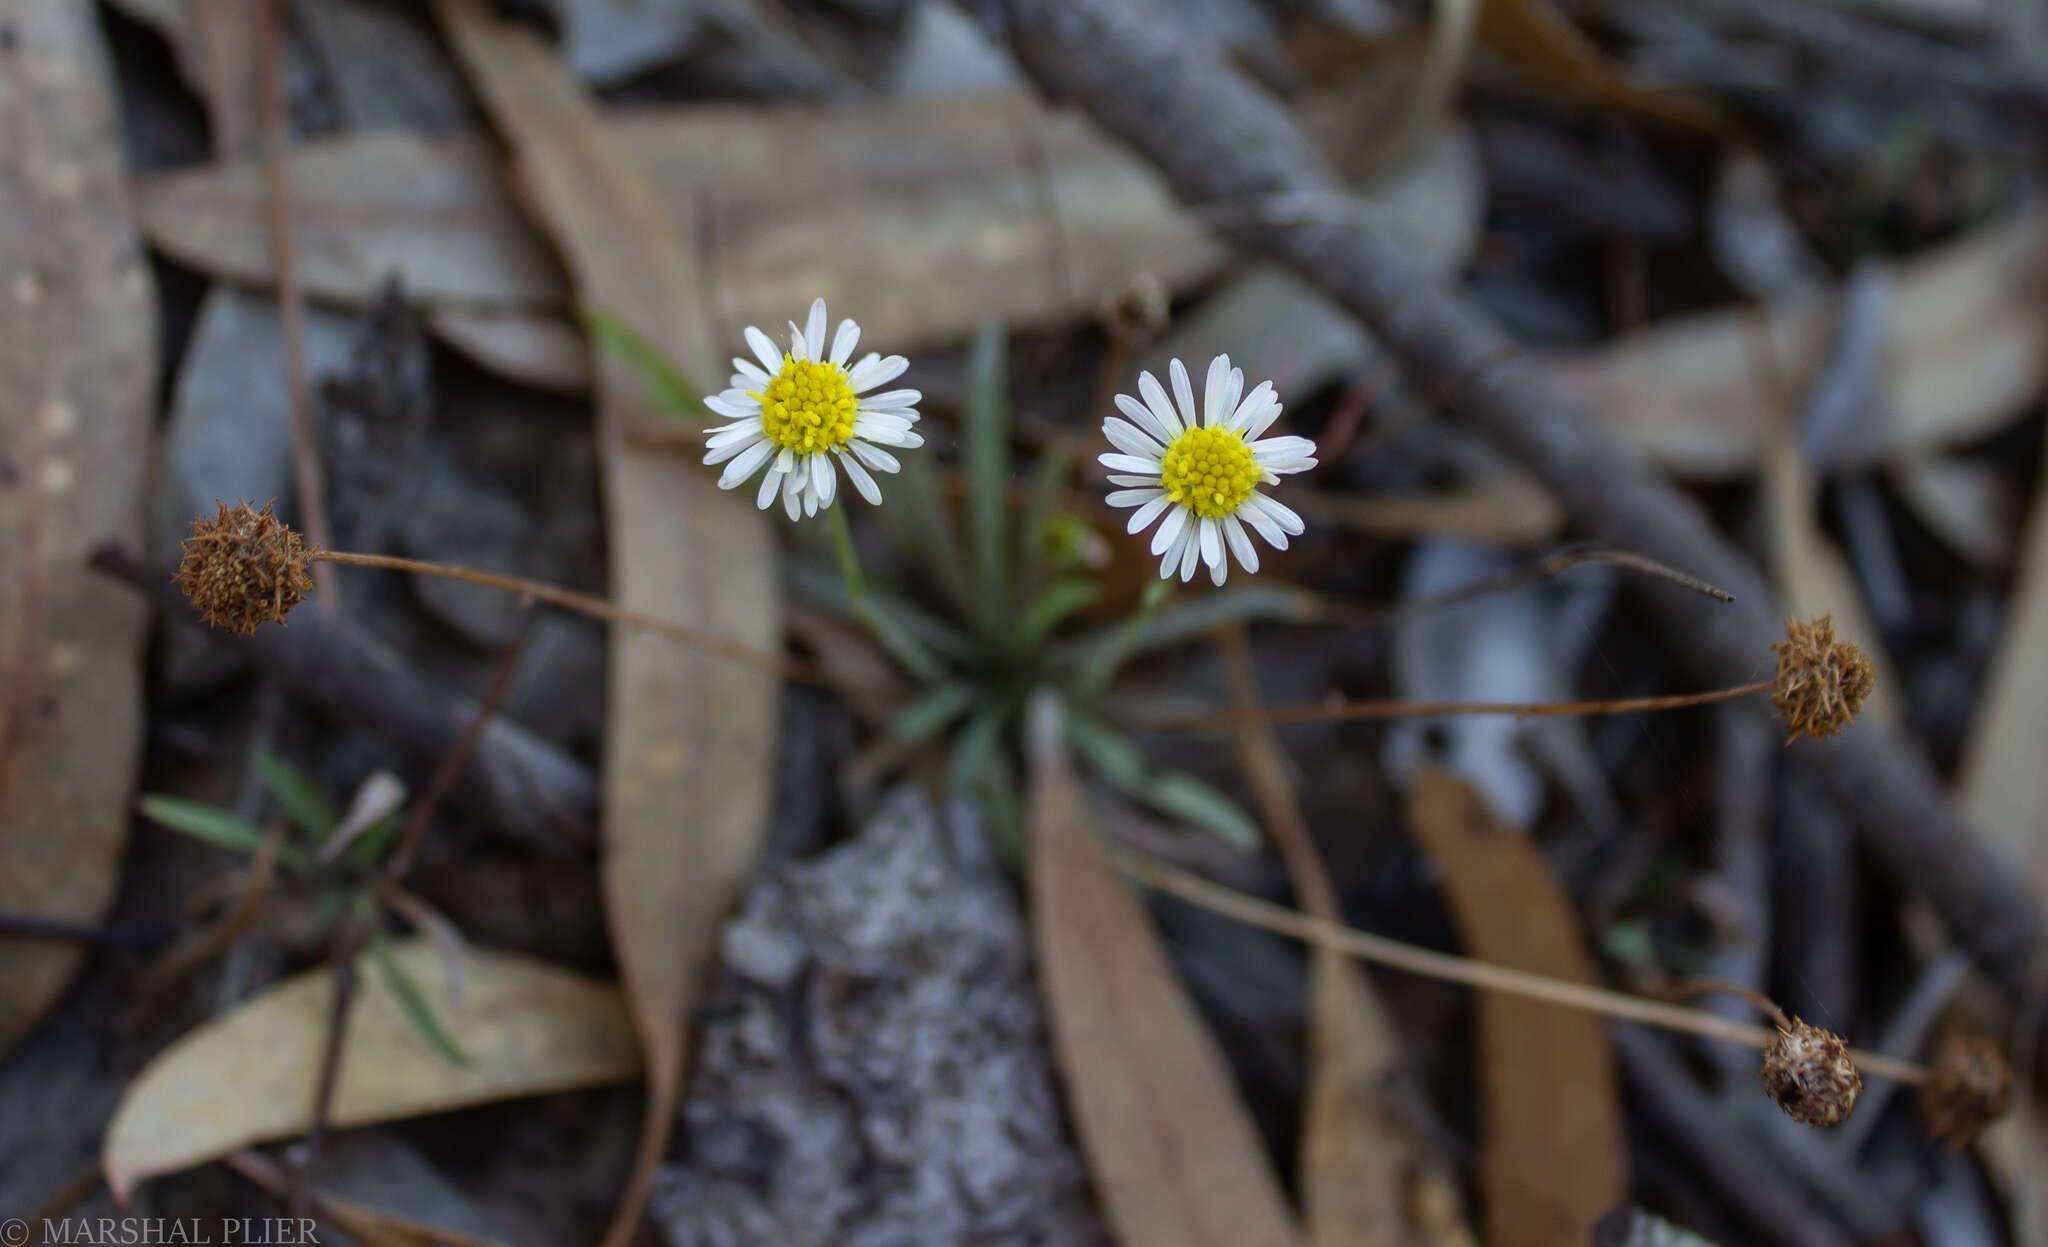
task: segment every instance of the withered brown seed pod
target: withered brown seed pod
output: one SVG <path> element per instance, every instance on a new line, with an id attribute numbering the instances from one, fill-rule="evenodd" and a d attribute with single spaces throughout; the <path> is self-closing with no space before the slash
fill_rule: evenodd
<path id="1" fill-rule="evenodd" d="M 1932 1068 L 1930 1081 L 1920 1092 L 1921 1113 L 1930 1134 L 1959 1151 L 1968 1146 L 1984 1126 L 2004 1115 L 2010 1108 L 2013 1074 L 1998 1045 L 1987 1036 L 1952 1030 L 1945 1035 Z"/>
<path id="2" fill-rule="evenodd" d="M 313 587 L 308 570 L 312 555 L 300 537 L 274 515 L 271 503 L 259 511 L 245 501 L 232 508 L 221 504 L 216 518 L 195 517 L 192 535 L 184 541 L 182 560 L 174 581 L 198 608 L 205 622 L 242 634 L 253 633 L 263 621 L 282 621 Z"/>
<path id="3" fill-rule="evenodd" d="M 1848 726 L 1875 684 L 1875 665 L 1855 644 L 1834 637 L 1830 615 L 1824 615 L 1806 626 L 1787 618 L 1787 640 L 1771 644 L 1778 663 L 1771 705 L 1786 722 L 1789 742 L 1803 734 L 1817 738 L 1832 736 Z"/>
<path id="4" fill-rule="evenodd" d="M 1862 1090 L 1862 1078 L 1850 1056 L 1846 1043 L 1837 1035 L 1794 1018 L 1776 1030 L 1759 1073 L 1771 1098 L 1793 1119 L 1814 1126 L 1833 1126 L 1847 1117 Z"/>

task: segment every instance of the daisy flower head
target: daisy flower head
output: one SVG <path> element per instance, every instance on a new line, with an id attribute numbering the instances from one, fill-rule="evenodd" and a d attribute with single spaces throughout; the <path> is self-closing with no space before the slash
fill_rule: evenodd
<path id="1" fill-rule="evenodd" d="M 756 499 L 763 510 L 780 497 L 791 520 L 816 514 L 834 502 L 840 468 L 870 505 L 882 502 L 873 474 L 898 472 L 900 462 L 883 447 L 916 448 L 924 443 L 914 428 L 921 394 L 912 388 L 869 392 L 901 375 L 908 367 L 905 357 L 870 354 L 848 366 L 860 332 L 854 320 L 842 319 L 827 348 L 825 299 L 814 301 L 804 328 L 790 322 L 790 347 L 785 353 L 760 329 L 749 325 L 744 334 L 756 360 L 735 358 L 728 389 L 704 400 L 709 409 L 730 422 L 708 430 L 706 465 L 726 464 L 718 486 L 733 490 L 766 467 Z"/>
<path id="2" fill-rule="evenodd" d="M 1173 399 L 1149 371 L 1139 374 L 1140 399 L 1121 393 L 1114 400 L 1127 419 L 1107 417 L 1102 430 L 1116 450 L 1098 457 L 1120 489 L 1107 495 L 1110 505 L 1138 508 L 1127 528 L 1133 535 L 1165 516 L 1151 542 L 1151 554 L 1162 557 L 1161 578 L 1191 579 L 1198 564 L 1206 564 L 1215 585 L 1224 584 L 1231 555 L 1250 573 L 1258 571 L 1259 558 L 1245 528 L 1249 527 L 1275 549 L 1286 550 L 1289 536 L 1303 533 L 1303 522 L 1294 511 L 1258 491 L 1258 487 L 1316 466 L 1314 442 L 1298 436 L 1261 437 L 1280 416 L 1282 406 L 1268 381 L 1244 394 L 1244 375 L 1221 354 L 1208 367 L 1202 406 L 1198 409 L 1185 366 L 1176 357 L 1169 365 Z"/>

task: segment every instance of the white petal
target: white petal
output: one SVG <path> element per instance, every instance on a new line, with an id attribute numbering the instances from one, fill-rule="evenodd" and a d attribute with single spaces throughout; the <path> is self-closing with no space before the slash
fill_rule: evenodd
<path id="1" fill-rule="evenodd" d="M 1176 357 L 1169 361 L 1169 371 L 1174 395 L 1188 428 L 1200 427 L 1200 414 L 1195 404 L 1188 373 L 1181 361 Z"/>
<path id="2" fill-rule="evenodd" d="M 787 322 L 791 335 L 791 344 L 788 352 L 793 359 L 803 361 L 810 359 L 807 342 L 802 329 L 793 321 Z"/>
<path id="3" fill-rule="evenodd" d="M 877 484 L 855 455 L 843 454 L 840 460 L 855 488 L 870 505 L 880 505 L 882 500 L 881 494 Z"/>
<path id="4" fill-rule="evenodd" d="M 802 508 L 803 486 L 808 474 L 800 471 L 790 473 L 784 477 L 782 490 L 784 506 L 790 520 L 795 521 L 800 518 Z"/>
<path id="5" fill-rule="evenodd" d="M 772 454 L 774 443 L 757 433 L 754 439 L 741 439 L 709 449 L 703 461 L 706 465 L 715 465 L 735 458 L 757 446 L 767 446 Z"/>
<path id="6" fill-rule="evenodd" d="M 1235 513 L 1236 517 L 1252 527 L 1268 544 L 1279 550 L 1286 550 L 1289 544 L 1288 537 L 1276 523 L 1262 512 L 1248 505 L 1241 505 Z"/>
<path id="7" fill-rule="evenodd" d="M 1146 405 L 1129 395 L 1120 393 L 1115 396 L 1115 404 L 1132 422 L 1163 444 L 1172 442 L 1173 436 Z"/>
<path id="8" fill-rule="evenodd" d="M 1282 404 L 1275 398 L 1268 397 L 1263 407 L 1255 409 L 1246 420 L 1241 432 L 1242 436 L 1248 440 L 1260 438 L 1278 419 L 1283 409 Z"/>
<path id="9" fill-rule="evenodd" d="M 1254 490 L 1248 497 L 1244 505 L 1256 508 L 1270 518 L 1284 531 L 1291 535 L 1300 535 L 1306 528 L 1299 516 L 1284 505 Z"/>
<path id="10" fill-rule="evenodd" d="M 1270 381 L 1263 381 L 1238 403 L 1225 423 L 1227 427 L 1241 432 L 1253 417 L 1262 413 L 1265 404 L 1272 398 L 1273 388 Z"/>
<path id="11" fill-rule="evenodd" d="M 708 396 L 703 400 L 706 407 L 717 414 L 731 420 L 741 420 L 750 416 L 758 419 L 761 413 L 760 404 L 754 400 L 742 398 L 735 400 L 727 396 L 728 392 L 724 394 Z"/>
<path id="12" fill-rule="evenodd" d="M 772 376 L 781 370 L 783 359 L 783 354 L 766 333 L 754 326 L 748 326 L 745 331 L 746 340 L 768 374 Z"/>
<path id="13" fill-rule="evenodd" d="M 1149 525 L 1167 508 L 1172 505 L 1171 499 L 1161 490 L 1159 495 L 1139 508 L 1132 516 L 1127 526 L 1127 532 L 1134 535 Z"/>
<path id="14" fill-rule="evenodd" d="M 1146 475 L 1134 475 L 1123 473 L 1111 473 L 1107 478 L 1110 484 L 1126 487 L 1159 486 L 1160 473 L 1156 470 Z"/>
<path id="15" fill-rule="evenodd" d="M 750 442 L 764 435 L 760 420 L 740 422 L 734 426 L 712 434 L 706 441 L 706 450 L 719 450 L 731 445 Z"/>
<path id="16" fill-rule="evenodd" d="M 1098 456 L 1098 462 L 1103 466 L 1113 471 L 1141 474 L 1149 474 L 1156 478 L 1160 470 L 1160 462 L 1156 459 L 1149 459 L 1128 454 L 1112 453 L 1105 453 Z"/>
<path id="17" fill-rule="evenodd" d="M 1107 495 L 1106 500 L 1107 504 L 1114 507 L 1127 507 L 1149 502 L 1158 497 L 1165 497 L 1165 490 L 1156 487 L 1150 488 L 1137 488 L 1115 491 Z"/>
<path id="18" fill-rule="evenodd" d="M 1205 379 L 1203 402 L 1203 423 L 1208 426 L 1220 426 L 1230 413 L 1224 400 L 1230 372 L 1228 355 L 1219 355 L 1211 361 Z"/>
<path id="19" fill-rule="evenodd" d="M 1229 564 L 1227 559 L 1222 559 L 1210 565 L 1212 584 L 1219 587 L 1225 584 Z"/>
<path id="20" fill-rule="evenodd" d="M 874 412 L 863 410 L 858 410 L 855 417 L 856 427 L 874 427 L 899 432 L 908 430 L 916 423 L 919 417 L 914 413 L 902 411 L 890 411 Z"/>
<path id="21" fill-rule="evenodd" d="M 1190 529 L 1189 519 L 1191 514 L 1185 507 L 1174 507 L 1155 533 L 1150 546 L 1151 553 L 1156 556 L 1166 552 L 1184 532 Z"/>
<path id="22" fill-rule="evenodd" d="M 836 475 L 829 455 L 820 453 L 811 457 L 809 464 L 810 490 L 816 496 L 818 508 L 829 506 L 836 492 Z M 822 299 L 814 313 L 814 319 L 822 313 Z"/>
<path id="23" fill-rule="evenodd" d="M 855 457 L 868 466 L 882 472 L 895 473 L 900 469 L 900 462 L 886 451 L 859 440 L 853 440 L 848 443 L 847 448 Z"/>
<path id="24" fill-rule="evenodd" d="M 1170 441 L 1186 429 L 1158 381 L 1149 371 L 1140 372 L 1139 385 L 1141 394 L 1146 404 L 1168 430 Z"/>
<path id="25" fill-rule="evenodd" d="M 785 448 L 778 457 L 774 469 L 778 474 L 785 475 L 793 473 L 796 469 L 797 460 L 793 450 Z"/>
<path id="26" fill-rule="evenodd" d="M 1170 579 L 1176 572 L 1184 556 L 1196 543 L 1195 529 L 1191 524 L 1183 528 L 1177 539 L 1163 554 L 1160 574 L 1162 579 Z M 1174 514 L 1185 514 L 1177 509 Z"/>
<path id="27" fill-rule="evenodd" d="M 1200 560 L 1200 542 L 1196 538 L 1194 530 L 1191 528 L 1181 556 L 1180 571 L 1180 578 L 1184 583 L 1190 581 L 1194 571 Z"/>
<path id="28" fill-rule="evenodd" d="M 831 348 L 829 360 L 833 364 L 843 369 L 857 343 L 859 335 L 859 327 L 850 317 L 842 320 L 835 333 Z"/>
<path id="29" fill-rule="evenodd" d="M 1222 527 L 1232 552 L 1247 573 L 1257 573 L 1260 564 L 1256 549 L 1236 515 L 1226 515 L 1222 520 Z"/>
<path id="30" fill-rule="evenodd" d="M 755 391 L 763 391 L 772 379 L 771 374 L 761 369 L 757 364 L 739 357 L 734 357 L 731 361 L 736 374 L 732 379 L 732 388 L 752 387 Z"/>
<path id="31" fill-rule="evenodd" d="M 859 405 L 861 410 L 868 411 L 892 408 L 909 408 L 921 401 L 922 396 L 920 391 L 913 389 L 901 389 L 884 392 L 878 395 L 863 397 Z"/>
<path id="32" fill-rule="evenodd" d="M 852 368 L 848 375 L 848 383 L 855 393 L 859 394 L 875 386 L 893 380 L 907 370 L 908 362 L 906 357 L 899 355 L 884 357 L 871 353 Z"/>
<path id="33" fill-rule="evenodd" d="M 827 323 L 826 301 L 821 297 L 816 299 L 810 309 L 804 334 L 808 357 L 815 361 L 824 361 L 825 334 Z"/>
<path id="34" fill-rule="evenodd" d="M 903 448 L 914 448 L 923 444 L 921 435 L 904 429 L 900 430 L 892 426 L 872 426 L 856 421 L 853 432 L 856 438 L 875 444 Z"/>
<path id="35" fill-rule="evenodd" d="M 1308 438 L 1297 436 L 1284 436 L 1265 439 L 1248 444 L 1256 460 L 1262 463 L 1312 457 L 1317 452 L 1316 444 Z"/>
<path id="36" fill-rule="evenodd" d="M 1142 457 L 1152 457 L 1163 456 L 1164 448 L 1132 423 L 1112 417 L 1105 420 L 1102 427 L 1103 434 L 1118 450 Z"/>
<path id="37" fill-rule="evenodd" d="M 1202 561 L 1213 569 L 1225 561 L 1222 539 L 1219 527 L 1215 519 L 1204 517 L 1199 521 L 1199 532 Z"/>
<path id="38" fill-rule="evenodd" d="M 776 448 L 774 443 L 763 439 L 740 454 L 727 466 L 719 481 L 720 489 L 732 489 L 747 479 L 772 457 Z"/>
<path id="39" fill-rule="evenodd" d="M 1233 367 L 1229 371 L 1229 377 L 1225 390 L 1220 414 L 1214 423 L 1225 425 L 1235 415 L 1243 389 L 1244 375 L 1241 369 Z"/>
<path id="40" fill-rule="evenodd" d="M 782 483 L 783 474 L 772 465 L 770 470 L 764 474 L 757 495 L 757 508 L 764 510 L 771 506 Z"/>

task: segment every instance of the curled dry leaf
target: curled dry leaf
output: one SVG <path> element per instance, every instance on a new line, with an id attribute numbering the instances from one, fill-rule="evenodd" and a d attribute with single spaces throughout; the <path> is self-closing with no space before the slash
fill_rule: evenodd
<path id="1" fill-rule="evenodd" d="M 1482 1239 L 1492 1247 L 1576 1247 L 1587 1242 L 1601 1216 L 1623 1201 L 1628 1191 L 1626 1142 L 1613 1051 L 1600 1018 L 1493 992 L 1476 997 L 1481 1069 L 1481 1194 L 1487 1217 Z M 1424 767 L 1416 773 L 1406 815 L 1411 834 L 1442 870 L 1445 894 L 1468 954 L 1482 960 L 1578 982 L 1598 982 L 1576 918 L 1534 844 L 1497 820 L 1471 785 L 1446 773 Z"/>
<path id="2" fill-rule="evenodd" d="M 95 924 L 113 897 L 126 836 L 141 724 L 141 647 L 147 618 L 140 604 L 86 566 L 91 547 L 108 539 L 140 544 L 158 332 L 153 287 L 130 219 L 105 55 L 90 6 L 47 3 L 9 8 L 13 49 L 0 63 L 0 233 L 0 581 L 0 912 L 67 923 Z M 0 958 L 0 1054 L 4 1054 L 56 999 L 84 956 L 75 941 L 9 939 Z"/>
<path id="3" fill-rule="evenodd" d="M 687 1018 L 720 923 L 750 877 L 766 831 L 779 699 L 776 681 L 756 670 L 702 655 L 647 632 L 620 628 L 612 639 L 604 779 L 604 853 L 601 871 L 609 930 L 649 1061 L 647 1115 L 636 1166 L 606 1241 L 616 1247 L 634 1234 L 672 1129 L 688 1037 Z M 644 339 L 664 345 L 687 377 L 714 377 L 719 353 L 704 317 L 703 276 L 689 247 L 688 205 L 666 205 L 588 97 L 529 26 L 494 18 L 481 0 L 443 0 L 437 7 L 443 29 L 494 122 L 517 153 L 530 201 L 564 255 L 580 300 L 622 320 Z M 634 433 L 674 423 L 656 409 L 641 376 L 609 354 L 597 369 L 598 439 L 605 489 L 611 582 L 617 603 L 761 649 L 779 645 L 779 559 L 770 523 L 745 491 L 723 492 L 696 461 L 700 447 L 650 443 Z"/>
<path id="4" fill-rule="evenodd" d="M 439 953 L 424 939 L 395 944 L 391 953 L 411 979 L 425 989 L 438 1017 L 469 1058 L 467 1067 L 450 1063 L 420 1034 L 383 976 L 365 961 L 357 967 L 357 996 L 350 1017 L 330 1121 L 337 1128 L 408 1118 L 481 1103 L 625 1080 L 640 1069 L 641 1054 L 619 989 L 522 956 L 472 949 L 466 997 L 460 1006 L 447 1002 Z M 225 1156 L 251 1144 L 296 1135 L 308 1128 L 334 990 L 330 966 L 295 976 L 194 1030 L 153 1059 L 128 1086 L 107 1132 L 102 1159 L 106 1180 L 124 1203 L 139 1181 Z"/>
<path id="5" fill-rule="evenodd" d="M 1179 983 L 1140 901 L 1110 869 L 1081 789 L 1065 755 L 1059 708 L 1051 693 L 1041 693 L 1031 708 L 1030 873 L 1034 942 L 1070 1110 L 1089 1160 L 1098 1195 L 1123 1247 L 1290 1247 L 1301 1241 L 1263 1146 L 1220 1053 Z"/>

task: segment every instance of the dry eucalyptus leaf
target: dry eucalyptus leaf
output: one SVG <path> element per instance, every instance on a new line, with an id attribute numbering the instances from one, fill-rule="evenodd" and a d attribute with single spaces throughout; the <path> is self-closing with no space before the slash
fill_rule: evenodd
<path id="1" fill-rule="evenodd" d="M 1057 703 L 1046 693 L 1032 706 L 1029 834 L 1032 918 L 1041 976 L 1072 1115 L 1091 1166 L 1098 1196 L 1123 1247 L 1288 1247 L 1301 1241 L 1280 1185 L 1226 1063 L 1180 984 L 1140 901 L 1111 869 L 1083 793 L 1066 757 Z"/>
<path id="2" fill-rule="evenodd" d="M 133 595 L 88 569 L 89 551 L 104 540 L 140 544 L 154 398 L 157 325 L 153 286 L 130 219 L 105 50 L 90 6 L 48 0 L 9 8 L 12 49 L 0 61 L 0 233 L 0 912 L 64 923 L 95 924 L 113 898 L 125 842 L 141 729 L 141 653 L 147 614 Z M 0 960 L 0 1054 L 4 1054 L 56 999 L 84 957 L 84 946 L 68 940 L 8 940 Z"/>
<path id="3" fill-rule="evenodd" d="M 1571 99 L 1680 129 L 1723 135 L 1733 131 L 1733 122 L 1717 100 L 1704 95 L 1645 84 L 1629 74 L 1547 0 L 1489 0 L 1482 7 L 1478 25 L 1480 42 L 1535 86 Z"/>
<path id="4" fill-rule="evenodd" d="M 2048 299 L 2043 299 L 2043 257 L 2048 255 L 2048 212 L 2034 211 L 1982 229 L 1905 262 L 1896 271 L 1877 402 L 1863 436 L 1846 448 L 1860 464 L 1977 440 L 2006 426 L 2039 398 L 2048 375 Z M 1773 413 L 1784 407 L 1754 360 L 1758 312 L 1738 309 L 1672 318 L 1596 349 L 1552 358 L 1561 380 L 1596 412 L 1618 439 L 1677 474 L 1719 480 L 1748 474 L 1761 462 Z M 1785 303 L 1768 311 L 1768 334 L 1783 374 L 1797 384 L 1814 374 L 1831 350 L 1836 298 L 1824 297 Z"/>
<path id="5" fill-rule="evenodd" d="M 1477 996 L 1481 1115 L 1480 1191 L 1487 1219 L 1481 1239 L 1492 1247 L 1578 1247 L 1590 1241 L 1594 1225 L 1629 1193 L 1626 1138 L 1614 1056 L 1602 1021 L 1596 1016 L 1484 991 Z M 1416 771 L 1405 818 L 1411 834 L 1442 871 L 1444 892 L 1467 954 L 1484 961 L 1583 983 L 1599 982 L 1576 917 L 1533 842 L 1498 821 L 1474 788 L 1451 775 L 1425 767 Z"/>
<path id="6" fill-rule="evenodd" d="M 357 996 L 350 1014 L 342 1069 L 334 1097 L 330 1124 L 338 1128 L 419 1116 L 475 1104 L 626 1080 L 639 1072 L 642 1058 L 620 989 L 516 954 L 472 949 L 466 997 L 458 1007 L 447 1002 L 438 952 L 427 940 L 409 940 L 393 945 L 392 954 L 409 977 L 422 987 L 438 1018 L 471 1060 L 466 1068 L 447 1061 L 420 1032 L 367 958 L 357 966 Z M 184 1036 L 152 1060 L 129 1085 L 108 1129 L 102 1156 L 105 1179 L 124 1203 L 139 1181 L 215 1159 L 252 1144 L 296 1135 L 308 1129 L 332 1002 L 332 970 L 325 967 L 294 976 Z"/>
<path id="7" fill-rule="evenodd" d="M 779 704 L 777 683 L 760 672 L 702 655 L 655 634 L 618 628 L 612 642 L 604 776 L 604 850 L 601 875 L 613 945 L 649 1061 L 648 1112 L 639 1158 L 606 1242 L 621 1245 L 634 1233 L 674 1122 L 692 1005 L 720 923 L 750 877 L 766 831 Z M 631 151 L 606 128 L 599 110 L 530 28 L 494 18 L 480 0 L 443 0 L 436 6 L 444 31 L 489 114 L 517 155 L 530 202 L 555 238 L 583 302 L 600 307 L 673 353 L 683 371 L 709 385 L 732 346 L 703 319 L 704 294 L 687 215 L 693 200 L 664 204 Z M 613 355 L 597 360 L 599 449 L 605 488 L 611 583 L 618 604 L 763 648 L 779 644 L 779 559 L 770 522 L 745 491 L 723 492 L 698 461 L 699 447 L 648 444 L 632 432 L 664 422 L 641 376 Z M 772 326 L 799 314 L 815 291 L 764 320 Z"/>

